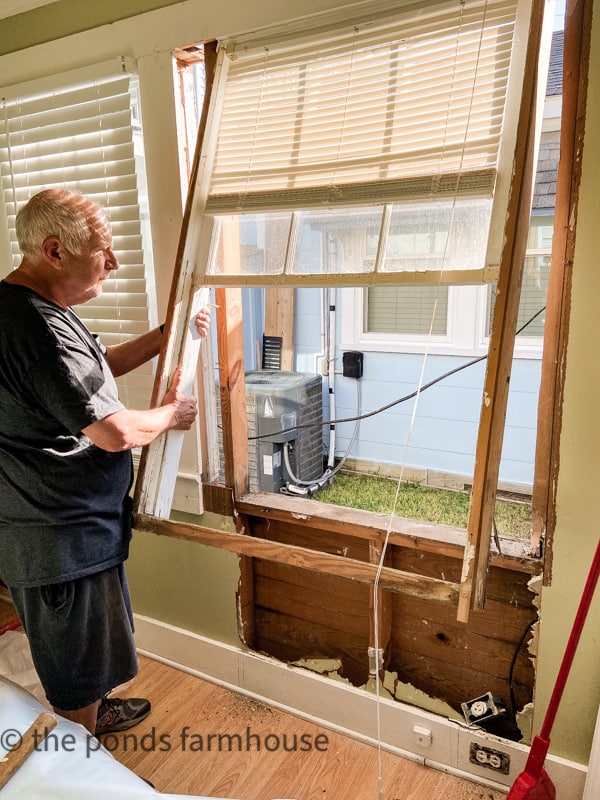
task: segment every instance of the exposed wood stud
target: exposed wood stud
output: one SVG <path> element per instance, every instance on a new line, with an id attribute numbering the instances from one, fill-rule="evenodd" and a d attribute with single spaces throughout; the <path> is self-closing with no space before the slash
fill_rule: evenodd
<path id="1" fill-rule="evenodd" d="M 317 531 L 327 531 L 351 538 L 372 539 L 383 543 L 390 526 L 390 544 L 397 544 L 415 551 L 437 553 L 455 559 L 462 558 L 466 537 L 465 529 L 442 525 L 436 525 L 416 520 L 396 516 L 390 522 L 389 515 L 336 506 L 313 500 L 308 505 L 304 499 L 286 497 L 272 493 L 256 492 L 240 497 L 235 506 L 241 514 L 282 522 L 289 526 L 297 522 L 303 523 Z M 490 561 L 493 565 L 531 574 L 540 574 L 542 567 L 542 560 L 531 557 L 528 552 L 528 543 L 501 536 L 503 554 L 493 554 Z"/>
<path id="2" fill-rule="evenodd" d="M 243 343 L 242 295 L 240 289 L 218 289 L 216 294 L 217 306 L 217 334 L 219 358 L 219 373 L 225 480 L 225 485 L 233 487 L 235 498 L 248 491 L 248 476 L 247 425 L 244 372 Z"/>
<path id="3" fill-rule="evenodd" d="M 535 477 L 532 501 L 533 525 L 531 551 L 539 555 L 543 539 L 545 560 L 544 583 L 551 582 L 552 539 L 556 520 L 555 508 L 556 488 L 559 465 L 559 444 L 562 426 L 562 410 L 569 327 L 570 305 L 579 193 L 581 179 L 587 92 L 588 70 L 593 3 L 588 0 L 567 0 L 565 16 L 562 108 L 560 142 L 560 155 L 557 178 L 556 201 L 551 261 L 548 289 L 541 379 L 539 396 L 535 464 Z"/>
<path id="4" fill-rule="evenodd" d="M 289 371 L 294 370 L 294 307 L 295 289 L 290 287 L 282 288 L 266 288 L 265 293 L 265 335 L 282 337 L 281 369 Z"/>
<path id="5" fill-rule="evenodd" d="M 468 540 L 465 550 L 457 619 L 467 623 L 470 609 L 482 610 L 485 602 L 486 578 L 489 561 L 493 514 L 497 487 L 520 296 L 523 266 L 528 236 L 533 174 L 535 114 L 537 70 L 545 2 L 541 0 L 535 0 L 532 8 L 515 155 L 512 189 L 507 212 L 505 235 L 487 363 L 476 452 L 473 486 L 468 524 Z"/>

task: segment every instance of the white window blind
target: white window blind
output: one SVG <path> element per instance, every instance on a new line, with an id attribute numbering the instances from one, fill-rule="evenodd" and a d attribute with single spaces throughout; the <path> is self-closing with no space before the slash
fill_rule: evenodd
<path id="1" fill-rule="evenodd" d="M 122 72 L 116 62 L 19 86 L 0 88 L 2 107 L 0 111 L 0 184 L 7 215 L 14 267 L 18 266 L 21 258 L 15 234 L 15 213 L 34 194 L 43 188 L 63 187 L 79 192 L 105 207 L 111 222 L 115 251 L 122 266 L 105 283 L 102 295 L 75 309 L 93 333 L 98 334 L 104 344 L 111 345 L 148 330 L 148 301 L 142 239 L 131 108 L 131 83 L 136 77 Z M 153 381 L 151 365 L 145 365 L 118 380 L 121 400 L 130 407 L 148 407 Z"/>
<path id="2" fill-rule="evenodd" d="M 377 286 L 367 289 L 367 302 L 365 328 L 366 333 L 375 333 L 426 337 L 430 335 L 446 335 L 448 324 L 448 287 L 422 286 Z"/>
<path id="3" fill-rule="evenodd" d="M 229 284 L 237 274 L 248 284 L 332 282 L 334 275 L 345 285 L 380 277 L 383 282 L 430 282 L 442 273 L 446 283 L 493 280 L 500 260 L 502 237 L 488 233 L 503 229 L 511 176 L 523 54 L 516 45 L 527 25 L 526 0 L 449 0 L 416 4 L 401 1 L 389 16 L 302 38 L 260 45 L 228 43 L 205 161 L 203 210 L 214 224 L 207 269 L 207 282 Z M 420 249 L 399 251 L 391 237 L 432 238 L 436 243 L 436 257 L 423 258 Z"/>
<path id="4" fill-rule="evenodd" d="M 462 3 L 454 1 L 410 6 L 396 17 L 358 25 L 322 38 L 315 37 L 246 51 L 235 49 L 229 71 L 210 193 L 209 208 L 228 206 L 229 210 L 259 206 L 332 202 L 339 204 L 354 199 L 353 183 L 361 198 L 381 199 L 388 192 L 419 196 L 432 192 L 454 194 L 459 172 L 471 191 L 491 191 L 498 155 L 516 15 L 516 0 L 476 0 Z M 321 186 L 322 192 L 301 191 Z M 389 181 L 399 181 L 403 184 L 390 186 Z"/>

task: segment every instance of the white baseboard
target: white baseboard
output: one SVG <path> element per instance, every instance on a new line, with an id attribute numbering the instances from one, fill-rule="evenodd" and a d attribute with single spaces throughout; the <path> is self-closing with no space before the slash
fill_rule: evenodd
<path id="1" fill-rule="evenodd" d="M 600 797 L 600 707 L 599 710 L 592 745 L 590 756 L 590 760 L 583 798 L 583 800 L 595 800 Z"/>
<path id="2" fill-rule="evenodd" d="M 500 791 L 507 791 L 524 768 L 529 748 L 469 727 L 465 724 L 383 697 L 379 697 L 379 708 L 374 694 L 253 652 L 219 642 L 141 615 L 135 615 L 137 645 L 141 653 L 212 682 L 256 699 L 325 727 L 358 739 L 410 759 Z M 584 765 L 549 755 L 544 764 L 562 800 L 582 800 L 587 771 Z M 472 743 L 497 751 L 510 758 L 509 773 L 505 775 L 469 760 Z M 430 731 L 430 737 L 414 730 L 415 726 Z M 378 709 L 380 737 L 377 727 Z"/>

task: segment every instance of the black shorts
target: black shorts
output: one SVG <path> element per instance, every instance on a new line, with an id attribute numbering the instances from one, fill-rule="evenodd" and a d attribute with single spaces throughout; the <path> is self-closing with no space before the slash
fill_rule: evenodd
<path id="1" fill-rule="evenodd" d="M 133 636 L 133 625 L 129 592 L 123 564 L 104 571 L 70 581 L 30 588 L 8 587 L 29 642 L 35 667 L 50 704 L 56 708 L 68 711 L 83 708 L 100 699 L 118 685 L 131 679 L 137 674 L 138 665 Z"/>

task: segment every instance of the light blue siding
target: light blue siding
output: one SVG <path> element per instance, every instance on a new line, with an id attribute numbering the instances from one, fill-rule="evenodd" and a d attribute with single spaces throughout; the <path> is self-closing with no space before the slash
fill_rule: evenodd
<path id="1" fill-rule="evenodd" d="M 351 451 L 347 453 L 356 422 L 341 422 L 335 425 L 335 457 L 340 458 L 348 454 L 352 458 L 373 462 L 374 469 L 378 464 L 401 466 L 421 470 L 432 470 L 462 476 L 468 481 L 473 473 L 486 364 L 485 360 L 460 370 L 420 393 L 418 400 L 412 398 L 361 421 Z M 424 384 L 472 360 L 463 356 L 429 355 L 423 371 L 423 354 L 364 352 L 364 374 L 360 381 L 360 410 L 356 379 L 342 376 L 342 349 L 335 345 L 335 419 L 340 420 L 367 413 L 412 393 L 418 388 L 422 370 Z M 539 359 L 514 359 L 511 377 L 499 479 L 502 483 L 521 484 L 527 491 L 533 482 L 537 409 L 541 364 Z M 295 369 L 299 372 L 320 373 L 324 359 L 321 321 L 323 304 L 328 302 L 327 290 L 311 289 L 296 290 L 295 331 Z M 264 313 L 264 293 L 260 290 L 244 290 L 244 346 L 247 370 L 259 368 L 258 355 L 261 347 Z M 328 376 L 323 375 L 324 420 L 330 419 Z M 323 426 L 324 453 L 328 455 L 329 429 Z M 336 308 L 338 342 L 342 310 L 339 303 Z"/>
<path id="2" fill-rule="evenodd" d="M 486 364 L 485 359 L 445 378 L 420 394 L 417 401 L 413 398 L 395 405 L 386 411 L 360 421 L 357 436 L 348 455 L 352 458 L 388 465 L 402 465 L 421 470 L 432 470 L 464 476 L 468 483 L 473 474 L 477 436 Z M 499 481 L 529 487 L 533 481 L 537 408 L 541 366 L 540 359 L 514 359 L 511 377 Z M 369 352 L 364 354 L 364 369 L 360 384 L 360 412 L 365 414 L 412 393 L 418 388 L 423 366 L 423 354 Z M 312 289 L 296 289 L 295 314 L 295 369 L 300 372 L 320 373 L 326 354 L 322 353 L 322 307 L 328 300 L 327 290 Z M 342 376 L 342 350 L 335 344 L 335 416 L 337 420 L 355 417 L 359 413 L 357 380 Z M 473 359 L 468 357 L 436 354 L 427 357 L 423 378 L 423 384 Z M 341 422 L 335 426 L 335 454 L 338 458 L 346 455 L 355 427 L 355 422 Z M 245 333 L 257 340 L 257 318 L 263 311 L 263 293 L 255 290 L 255 307 Z M 330 419 L 328 383 L 324 375 L 324 419 Z M 339 342 L 342 308 L 336 304 L 336 329 Z M 324 448 L 326 453 L 329 441 L 328 427 L 323 427 Z M 245 348 L 251 354 L 254 346 Z"/>

